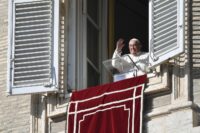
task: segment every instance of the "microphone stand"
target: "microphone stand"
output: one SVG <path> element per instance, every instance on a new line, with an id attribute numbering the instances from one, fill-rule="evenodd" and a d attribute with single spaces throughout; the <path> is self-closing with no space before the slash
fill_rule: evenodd
<path id="1" fill-rule="evenodd" d="M 131 58 L 128 54 L 127 55 L 133 64 L 133 67 L 136 67 L 137 70 L 133 70 L 136 72 L 132 74 L 134 75 L 132 76 L 136 77 L 137 76 L 137 72 L 139 69 L 139 68 L 136 64 Z"/>

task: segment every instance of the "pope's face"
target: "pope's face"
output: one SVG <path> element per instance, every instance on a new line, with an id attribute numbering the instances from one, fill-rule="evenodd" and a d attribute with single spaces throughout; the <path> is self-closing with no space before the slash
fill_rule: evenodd
<path id="1" fill-rule="evenodd" d="M 140 46 L 137 44 L 135 40 L 131 40 L 129 43 L 129 48 L 130 54 L 137 55 L 137 54 L 140 50 Z"/>

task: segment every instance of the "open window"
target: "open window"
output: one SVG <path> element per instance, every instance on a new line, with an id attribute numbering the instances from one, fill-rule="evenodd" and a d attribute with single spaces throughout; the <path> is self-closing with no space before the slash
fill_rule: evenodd
<path id="1" fill-rule="evenodd" d="M 9 37 L 8 52 L 8 93 L 11 94 L 40 93 L 39 92 L 58 91 L 58 61 L 59 27 L 59 1 L 57 0 L 9 0 L 9 21 L 8 19 L 9 24 L 8 29 L 9 27 L 8 39 Z"/>
<path id="2" fill-rule="evenodd" d="M 128 44 L 129 44 L 129 40 L 133 38 L 138 38 L 141 42 L 143 46 L 142 49 L 142 51 L 148 52 L 149 48 L 148 47 L 148 1 L 144 0 L 113 0 L 114 6 L 113 25 L 114 23 L 114 46 L 115 48 L 115 43 L 119 38 L 123 38 L 125 40 L 125 44 L 126 44 L 123 50 L 125 52 L 121 54 L 125 54 L 129 53 Z"/>
<path id="3" fill-rule="evenodd" d="M 156 68 L 156 70 L 160 75 L 156 77 L 150 77 L 148 87 L 146 90 L 147 93 L 162 91 L 169 89 L 170 82 L 169 73 L 170 69 L 169 69 L 168 65 L 164 64 L 169 59 L 184 52 L 184 1 L 180 0 L 127 0 L 110 0 L 109 5 L 109 44 L 110 48 L 109 53 L 110 57 L 111 57 L 116 44 L 117 39 L 121 37 L 125 39 L 126 46 L 123 50 L 125 55 L 129 52 L 128 47 L 128 42 L 132 37 L 138 38 L 141 42 L 143 46 L 141 51 L 149 52 L 149 62 L 151 66 Z"/>
<path id="4" fill-rule="evenodd" d="M 151 66 L 156 66 L 169 59 L 183 52 L 184 50 L 184 9 L 184 1 L 180 0 L 148 0 L 150 1 L 144 0 L 112 0 L 114 4 L 114 11 L 113 18 L 114 28 L 113 34 L 111 38 L 114 38 L 113 47 L 115 47 L 115 43 L 120 37 L 125 39 L 126 46 L 123 51 L 128 54 L 128 41 L 134 37 L 139 39 L 143 45 L 142 51 L 149 52 L 149 62 Z"/>

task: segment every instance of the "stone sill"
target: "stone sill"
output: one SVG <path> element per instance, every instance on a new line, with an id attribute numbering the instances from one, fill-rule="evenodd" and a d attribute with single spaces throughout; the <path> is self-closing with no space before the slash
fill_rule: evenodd
<path id="1" fill-rule="evenodd" d="M 182 101 L 177 101 L 179 102 L 176 102 L 173 104 L 163 107 L 158 108 L 153 110 L 153 111 L 146 114 L 145 114 L 144 118 L 147 119 L 152 119 L 156 117 L 160 117 L 162 115 L 166 115 L 171 113 L 177 111 L 185 109 L 194 109 L 198 108 L 198 106 L 192 102 L 190 101 L 184 101 L 186 102 Z"/>
<path id="2" fill-rule="evenodd" d="M 192 127 L 191 133 L 199 133 L 200 131 L 200 127 L 194 127 L 193 129 Z"/>

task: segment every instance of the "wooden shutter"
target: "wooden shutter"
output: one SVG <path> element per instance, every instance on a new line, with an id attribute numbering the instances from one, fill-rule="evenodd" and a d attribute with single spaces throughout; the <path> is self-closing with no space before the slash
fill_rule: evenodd
<path id="1" fill-rule="evenodd" d="M 149 3 L 149 53 L 150 57 L 149 58 L 150 65 L 154 66 L 159 64 L 167 60 L 168 59 L 173 57 L 183 52 L 184 50 L 184 0 L 150 0 Z"/>
<path id="2" fill-rule="evenodd" d="M 8 84 L 8 92 L 11 94 L 37 93 L 39 92 L 56 91 L 58 88 L 58 48 L 59 24 L 58 26 L 59 18 L 59 5 L 58 0 L 10 0 L 9 3 L 9 52 L 8 50 L 9 56 L 8 63 L 9 67 Z"/>

